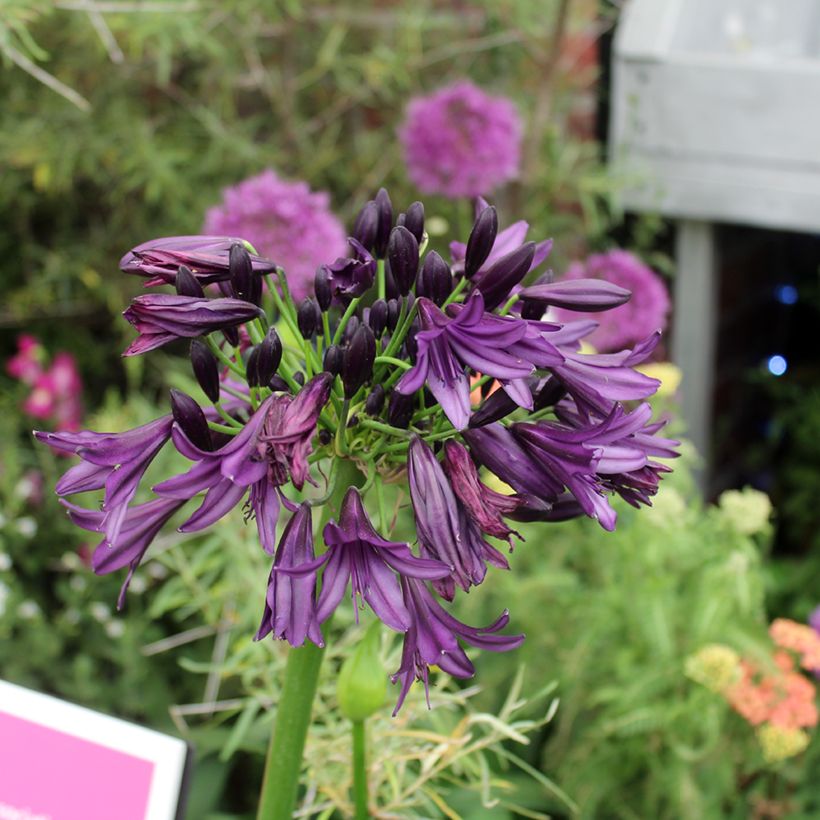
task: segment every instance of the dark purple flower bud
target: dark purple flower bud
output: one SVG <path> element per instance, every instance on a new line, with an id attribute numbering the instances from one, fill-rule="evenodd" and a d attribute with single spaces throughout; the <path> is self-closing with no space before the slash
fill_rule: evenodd
<path id="1" fill-rule="evenodd" d="M 316 273 L 314 281 L 314 291 L 319 308 L 323 312 L 327 311 L 330 307 L 332 300 L 332 291 L 330 281 L 330 276 L 326 266 L 321 266 Z"/>
<path id="2" fill-rule="evenodd" d="M 400 312 L 400 307 L 397 299 L 390 299 L 387 303 L 388 312 L 387 313 L 387 328 L 392 333 L 396 328 Z"/>
<path id="3" fill-rule="evenodd" d="M 381 336 L 387 324 L 388 312 L 388 307 L 387 302 L 383 299 L 379 299 L 371 306 L 368 317 L 368 323 L 373 331 L 377 339 Z"/>
<path id="4" fill-rule="evenodd" d="M 141 334 L 122 355 L 136 355 L 152 350 L 180 337 L 190 338 L 206 334 L 216 330 L 224 330 L 254 319 L 261 314 L 261 309 L 241 300 L 225 298 L 213 299 L 201 299 L 173 294 L 149 294 L 136 297 L 123 315 Z"/>
<path id="5" fill-rule="evenodd" d="M 360 327 L 361 322 L 358 316 L 354 314 L 349 318 L 344 330 L 342 337 L 344 344 L 349 344 Z"/>
<path id="6" fill-rule="evenodd" d="M 416 295 L 426 297 L 439 306 L 443 304 L 452 291 L 453 285 L 450 268 L 440 255 L 435 251 L 430 251 L 426 256 L 418 277 Z"/>
<path id="7" fill-rule="evenodd" d="M 297 311 L 297 324 L 300 332 L 304 339 L 309 340 L 313 335 L 317 327 L 321 322 L 321 312 L 316 302 L 312 299 L 308 297 L 302 301 Z"/>
<path id="8" fill-rule="evenodd" d="M 303 386 L 305 385 L 305 376 L 302 371 L 298 371 L 293 374 L 293 379 L 298 385 Z"/>
<path id="9" fill-rule="evenodd" d="M 228 344 L 234 347 L 238 347 L 240 342 L 238 328 L 234 327 L 227 328 L 222 328 L 223 335 Z"/>
<path id="10" fill-rule="evenodd" d="M 478 428 L 502 419 L 518 408 L 518 404 L 503 390 L 495 390 L 482 404 L 479 409 L 472 414 L 469 421 L 469 428 Z"/>
<path id="11" fill-rule="evenodd" d="M 393 390 L 390 395 L 387 416 L 389 424 L 397 428 L 406 429 L 409 427 L 415 408 L 415 399 L 414 395 L 406 395 Z"/>
<path id="12" fill-rule="evenodd" d="M 424 207 L 421 202 L 417 201 L 411 204 L 407 209 L 405 213 L 403 222 L 399 223 L 404 225 L 413 235 L 419 244 L 422 242 L 424 233 L 424 222 L 425 218 Z"/>
<path id="13" fill-rule="evenodd" d="M 347 423 L 347 428 L 353 428 L 358 424 L 359 420 L 358 416 L 354 414 L 354 415 L 350 416 Z"/>
<path id="14" fill-rule="evenodd" d="M 603 279 L 577 279 L 534 285 L 521 289 L 520 296 L 526 299 L 535 299 L 551 306 L 583 312 L 598 312 L 608 310 L 623 304 L 631 298 L 631 292 Z"/>
<path id="15" fill-rule="evenodd" d="M 328 430 L 323 428 L 318 434 L 318 438 L 320 445 L 325 446 L 329 444 L 332 440 L 332 434 Z"/>
<path id="16" fill-rule="evenodd" d="M 215 236 L 178 236 L 155 239 L 137 246 L 122 257 L 119 264 L 121 271 L 149 277 L 148 286 L 174 283 L 180 265 L 186 265 L 202 285 L 231 279 L 229 267 L 229 255 L 231 247 L 242 241 L 236 238 Z M 253 269 L 258 275 L 276 270 L 273 261 L 254 255 L 250 257 Z"/>
<path id="17" fill-rule="evenodd" d="M 246 248 L 241 243 L 234 243 L 229 252 L 229 269 L 233 291 L 236 298 L 252 302 L 255 290 L 253 269 L 250 255 Z"/>
<path id="18" fill-rule="evenodd" d="M 372 331 L 368 325 L 361 324 L 344 352 L 341 375 L 344 387 L 344 394 L 346 399 L 352 398 L 363 384 L 371 377 L 376 353 L 376 341 Z"/>
<path id="19" fill-rule="evenodd" d="M 274 375 L 270 380 L 268 387 L 274 392 L 288 392 L 289 388 L 287 383 L 282 377 L 278 375 Z"/>
<path id="20" fill-rule="evenodd" d="M 384 405 L 385 397 L 385 390 L 381 384 L 377 384 L 372 390 L 366 399 L 365 408 L 366 413 L 371 416 L 378 416 L 381 412 Z"/>
<path id="21" fill-rule="evenodd" d="M 330 345 L 325 352 L 323 360 L 323 366 L 325 371 L 335 376 L 341 372 L 342 367 L 343 353 L 341 348 L 337 345 Z"/>
<path id="22" fill-rule="evenodd" d="M 207 420 L 201 408 L 195 400 L 182 391 L 174 389 L 170 390 L 172 413 L 174 420 L 192 443 L 201 450 L 209 452 L 212 448 L 212 442 Z"/>
<path id="23" fill-rule="evenodd" d="M 466 278 L 471 278 L 481 267 L 488 257 L 495 241 L 498 229 L 497 211 L 494 207 L 490 206 L 483 209 L 476 219 L 468 240 L 465 256 L 464 270 Z"/>
<path id="24" fill-rule="evenodd" d="M 376 202 L 370 200 L 360 211 L 355 221 L 352 232 L 353 237 L 366 249 L 372 252 L 375 243 L 379 225 L 379 209 Z"/>
<path id="25" fill-rule="evenodd" d="M 196 339 L 191 342 L 190 355 L 194 376 L 205 394 L 215 404 L 220 398 L 220 385 L 217 359 L 207 345 Z"/>
<path id="26" fill-rule="evenodd" d="M 533 320 L 537 321 L 542 319 L 547 309 L 548 304 L 542 301 L 535 299 L 523 298 L 521 301 L 521 317 L 526 320 Z M 551 284 L 554 280 L 554 272 L 550 269 L 536 279 L 533 285 Z"/>
<path id="27" fill-rule="evenodd" d="M 418 270 L 419 256 L 418 242 L 410 231 L 400 226 L 393 229 L 390 234 L 387 249 L 387 261 L 399 294 L 403 296 L 409 293 L 415 282 Z"/>
<path id="28" fill-rule="evenodd" d="M 259 346 L 253 346 L 246 353 L 245 367 L 246 379 L 249 387 L 258 387 L 264 383 L 260 381 L 258 368 L 259 350 Z"/>
<path id="29" fill-rule="evenodd" d="M 418 356 L 418 346 L 417 335 L 419 331 L 419 325 L 414 321 L 409 329 L 404 342 L 404 349 L 407 356 L 411 363 L 415 364 Z"/>
<path id="30" fill-rule="evenodd" d="M 183 265 L 179 267 L 175 281 L 175 288 L 178 295 L 199 298 L 205 298 L 204 289 L 188 267 Z"/>
<path id="31" fill-rule="evenodd" d="M 385 188 L 380 188 L 374 200 L 378 213 L 378 224 L 374 246 L 374 251 L 377 258 L 384 258 L 388 243 L 389 237 L 393 223 L 393 212 L 391 200 Z"/>
<path id="32" fill-rule="evenodd" d="M 271 327 L 263 340 L 257 347 L 258 354 L 256 364 L 258 385 L 269 385 L 280 364 L 283 351 L 282 343 L 275 328 Z"/>
<path id="33" fill-rule="evenodd" d="M 536 246 L 534 242 L 528 242 L 494 262 L 483 270 L 474 279 L 475 287 L 480 290 L 484 298 L 486 311 L 490 311 L 504 302 L 514 287 L 519 284 L 529 271 L 535 254 Z"/>
<path id="34" fill-rule="evenodd" d="M 566 388 L 560 381 L 553 377 L 548 377 L 533 393 L 533 412 L 537 412 L 548 407 L 556 405 L 566 394 Z"/>

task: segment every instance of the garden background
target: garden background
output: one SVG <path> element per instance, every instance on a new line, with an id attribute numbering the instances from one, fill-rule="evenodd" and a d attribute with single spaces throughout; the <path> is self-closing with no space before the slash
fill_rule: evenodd
<path id="1" fill-rule="evenodd" d="M 122 429 L 147 421 L 171 386 L 195 392 L 184 350 L 168 348 L 148 360 L 119 358 L 131 335 L 119 314 L 142 283 L 117 272 L 124 251 L 152 236 L 198 233 L 225 188 L 266 170 L 329 194 L 329 208 L 349 227 L 360 205 L 384 185 L 400 208 L 421 197 L 406 166 L 399 134 L 410 99 L 465 79 L 516 104 L 524 126 L 519 174 L 515 181 L 487 193 L 505 223 L 526 218 L 532 236 L 556 240 L 550 262 L 557 275 L 595 253 L 625 247 L 671 284 L 670 231 L 659 217 L 627 217 L 617 208 L 618 175 L 606 169 L 600 112 L 607 102 L 601 67 L 618 8 L 589 0 L 330 3 L 230 1 L 105 2 L 4 0 L 0 5 L 0 216 L 0 355 L 4 361 L 0 409 L 0 674 L 3 678 L 188 737 L 198 751 L 187 816 L 194 818 L 252 817 L 285 649 L 273 642 L 253 644 L 268 569 L 237 513 L 205 536 L 165 536 L 133 580 L 125 614 L 114 612 L 120 578 L 95 578 L 87 566 L 89 550 L 50 494 L 63 461 L 31 443 L 31 428 L 79 423 L 94 429 Z M 375 719 L 371 778 L 386 817 L 820 817 L 820 744 L 815 735 L 767 735 L 752 715 L 725 697 L 719 678 L 736 653 L 768 674 L 778 670 L 769 625 L 779 617 L 805 623 L 820 599 L 820 552 L 816 506 L 820 402 L 803 374 L 768 388 L 774 431 L 743 456 L 747 463 L 780 468 L 751 470 L 775 502 L 749 488 L 702 501 L 692 477 L 699 458 L 687 445 L 651 510 L 642 515 L 624 507 L 616 534 L 603 533 L 592 520 L 575 521 L 534 533 L 515 552 L 516 573 L 461 603 L 461 614 L 487 621 L 509 603 L 527 643 L 513 655 L 478 657 L 478 676 L 465 687 L 439 682 L 431 713 L 417 691 L 399 717 Z M 306 756 L 304 816 L 344 816 L 350 808 L 346 729 L 332 711 L 341 646 L 325 665 L 322 698 Z M 447 256 L 441 237 L 453 230 L 465 240 L 473 217 L 469 200 L 424 195 L 431 244 Z M 289 188 L 268 202 L 282 253 L 298 254 L 302 236 L 280 211 Z M 656 408 L 675 417 L 675 372 L 669 371 Z M 385 670 L 394 668 L 399 646 L 382 639 Z"/>

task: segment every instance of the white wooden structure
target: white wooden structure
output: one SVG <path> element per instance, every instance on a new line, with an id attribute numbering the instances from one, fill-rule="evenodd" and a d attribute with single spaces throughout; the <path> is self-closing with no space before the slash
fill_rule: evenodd
<path id="1" fill-rule="evenodd" d="M 691 438 L 708 458 L 715 341 L 716 275 L 713 223 L 723 222 L 808 232 L 820 231 L 820 0 L 627 0 L 616 34 L 613 62 L 611 162 L 627 182 L 622 195 L 626 210 L 658 212 L 678 220 L 675 330 L 672 341 L 673 359 L 683 368 L 682 403 Z"/>

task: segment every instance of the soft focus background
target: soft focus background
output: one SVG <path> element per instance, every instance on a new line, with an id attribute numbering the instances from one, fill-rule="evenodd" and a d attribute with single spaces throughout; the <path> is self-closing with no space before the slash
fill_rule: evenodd
<path id="1" fill-rule="evenodd" d="M 432 245 L 447 257 L 449 239 L 467 240 L 477 193 L 498 205 L 502 226 L 524 218 L 534 239 L 555 238 L 550 264 L 556 275 L 609 277 L 637 293 L 618 323 L 598 330 L 597 349 L 614 351 L 675 320 L 673 226 L 656 213 L 625 214 L 616 203 L 625 178 L 607 163 L 608 60 L 620 4 L 578 0 L 372 0 L 363 3 L 212 0 L 1 0 L 0 5 L 0 360 L 0 677 L 188 737 L 198 750 L 188 817 L 251 818 L 284 650 L 250 641 L 262 610 L 266 561 L 237 515 L 201 537 L 166 535 L 134 578 L 125 613 L 114 612 L 120 578 L 92 576 L 89 550 L 50 493 L 64 460 L 31 443 L 30 429 L 125 429 L 152 419 L 170 386 L 194 392 L 184 348 L 170 346 L 145 359 L 120 359 L 131 331 L 119 315 L 142 283 L 117 271 L 120 255 L 150 237 L 208 231 L 246 236 L 308 289 L 314 268 L 339 254 L 356 209 L 385 185 L 398 209 L 423 198 Z M 820 816 L 820 746 L 812 671 L 820 668 L 820 634 L 804 626 L 820 600 L 820 394 L 812 330 L 820 309 L 817 236 L 738 227 L 721 229 L 721 291 L 710 463 L 687 445 L 650 512 L 622 510 L 618 532 L 610 536 L 588 520 L 523 531 L 510 574 L 497 574 L 460 605 L 464 617 L 489 621 L 506 605 L 528 642 L 514 655 L 478 657 L 475 687 L 438 686 L 431 714 L 417 692 L 399 718 L 374 720 L 372 781 L 385 817 L 807 818 Z M 307 758 L 304 816 L 343 817 L 349 811 L 346 727 L 333 714 L 333 678 L 344 646 L 333 648 Z M 655 403 L 680 437 L 687 429 L 676 413 L 683 385 L 664 344 L 653 368 L 665 384 Z M 395 669 L 398 648 L 384 635 L 385 669 Z"/>

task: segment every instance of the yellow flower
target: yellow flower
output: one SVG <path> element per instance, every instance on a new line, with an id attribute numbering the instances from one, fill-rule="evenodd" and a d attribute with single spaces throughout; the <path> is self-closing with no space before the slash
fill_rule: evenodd
<path id="1" fill-rule="evenodd" d="M 764 759 L 771 764 L 797 755 L 806 749 L 810 739 L 808 733 L 799 729 L 781 727 L 768 723 L 758 728 L 756 733 L 763 752 Z"/>
<path id="2" fill-rule="evenodd" d="M 637 367 L 638 371 L 652 378 L 658 379 L 661 383 L 656 395 L 660 397 L 670 397 L 676 394 L 682 379 L 682 373 L 680 368 L 670 362 L 658 362 L 645 364 Z"/>
<path id="3" fill-rule="evenodd" d="M 738 680 L 740 670 L 740 657 L 734 650 L 727 646 L 719 644 L 708 644 L 686 659 L 684 669 L 685 673 L 689 678 L 715 692 L 721 693 Z"/>
<path id="4" fill-rule="evenodd" d="M 750 487 L 746 487 L 742 490 L 730 490 L 721 494 L 718 503 L 726 521 L 738 532 L 744 535 L 753 535 L 764 530 L 767 525 L 772 512 L 772 505 L 767 495 Z"/>

